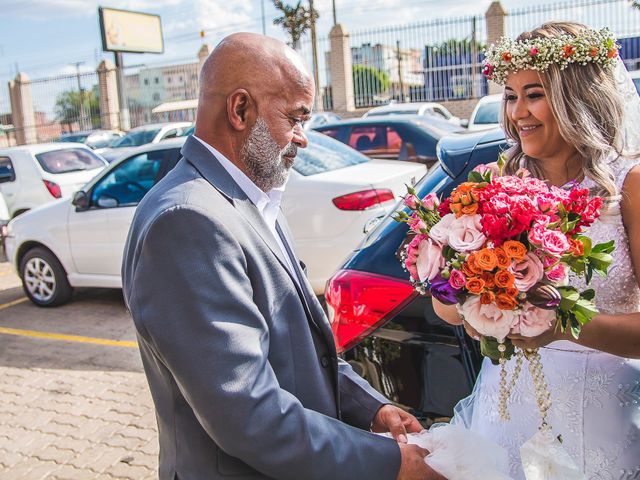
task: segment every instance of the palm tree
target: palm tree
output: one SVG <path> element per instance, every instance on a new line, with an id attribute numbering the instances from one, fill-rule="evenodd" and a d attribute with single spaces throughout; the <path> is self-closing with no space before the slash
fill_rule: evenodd
<path id="1" fill-rule="evenodd" d="M 632 6 L 635 8 L 640 10 L 640 0 L 633 0 L 632 2 Z"/>
<path id="2" fill-rule="evenodd" d="M 273 22 L 276 25 L 282 25 L 283 29 L 288 33 L 291 39 L 289 43 L 294 49 L 298 49 L 301 37 L 311 26 L 312 21 L 316 21 L 319 17 L 317 10 L 313 9 L 313 12 L 308 8 L 301 5 L 302 0 L 299 0 L 295 6 L 290 6 L 279 0 L 274 0 L 275 7 L 283 13 L 283 16 L 274 19 Z"/>

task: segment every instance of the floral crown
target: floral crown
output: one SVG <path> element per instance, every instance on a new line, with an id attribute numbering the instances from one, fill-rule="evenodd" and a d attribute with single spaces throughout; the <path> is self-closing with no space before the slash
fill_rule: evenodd
<path id="1" fill-rule="evenodd" d="M 551 64 L 558 64 L 561 70 L 572 64 L 586 65 L 592 63 L 611 68 L 615 65 L 620 46 L 609 29 L 605 28 L 599 31 L 590 29 L 586 30 L 575 36 L 566 34 L 555 37 L 529 39 L 518 41 L 503 37 L 497 44 L 493 44 L 486 50 L 482 73 L 489 79 L 500 85 L 505 85 L 508 73 L 528 69 L 540 71 L 546 71 Z"/>

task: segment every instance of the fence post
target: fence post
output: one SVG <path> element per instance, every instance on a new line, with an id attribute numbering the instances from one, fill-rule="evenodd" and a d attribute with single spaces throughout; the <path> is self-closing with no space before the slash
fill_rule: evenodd
<path id="1" fill-rule="evenodd" d="M 486 12 L 485 17 L 487 37 L 487 45 L 490 45 L 499 41 L 501 37 L 505 36 L 505 23 L 506 13 L 499 1 L 493 1 Z M 502 88 L 498 85 L 491 81 L 489 81 L 489 94 L 497 94 L 502 93 Z"/>
<path id="2" fill-rule="evenodd" d="M 110 61 L 105 59 L 99 65 L 97 69 L 99 88 L 99 105 L 100 111 L 101 127 L 108 130 L 113 129 L 120 129 L 119 113 L 120 109 L 117 86 L 117 79 L 115 65 Z"/>
<path id="3" fill-rule="evenodd" d="M 16 139 L 16 144 L 21 145 L 31 144 L 37 142 L 37 137 L 36 124 L 31 89 L 31 83 L 28 77 L 25 73 L 18 73 L 14 81 L 9 81 L 9 90 L 12 114 L 12 118 Z"/>
<path id="4" fill-rule="evenodd" d="M 330 31 L 330 60 L 329 64 L 331 81 L 331 94 L 333 106 L 333 110 L 339 112 L 351 112 L 355 110 L 352 62 L 349 35 L 341 24 L 335 24 Z"/>

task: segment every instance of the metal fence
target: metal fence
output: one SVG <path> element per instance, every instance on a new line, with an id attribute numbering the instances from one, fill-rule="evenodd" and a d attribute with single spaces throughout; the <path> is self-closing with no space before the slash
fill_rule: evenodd
<path id="1" fill-rule="evenodd" d="M 354 91 L 356 107 L 367 107 L 387 103 L 392 100 L 413 102 L 422 101 L 463 99 L 484 96 L 487 91 L 486 81 L 481 74 L 481 56 L 485 43 L 485 28 L 484 17 L 470 16 L 438 20 L 355 32 L 350 35 L 352 61 L 354 74 Z"/>
<path id="2" fill-rule="evenodd" d="M 331 91 L 330 58 L 330 38 L 328 36 L 317 38 L 316 46 L 317 54 L 318 84 L 316 87 L 317 95 L 324 111 L 332 110 L 333 106 Z M 299 51 L 301 55 L 313 71 L 315 67 L 312 42 L 307 35 L 300 43 Z"/>
<path id="3" fill-rule="evenodd" d="M 31 128 L 35 129 L 35 138 L 37 142 L 43 142 L 57 140 L 61 134 L 70 133 L 95 129 L 101 126 L 99 97 L 100 93 L 97 73 L 91 72 L 35 79 L 30 82 L 33 107 L 35 118 L 35 125 Z"/>

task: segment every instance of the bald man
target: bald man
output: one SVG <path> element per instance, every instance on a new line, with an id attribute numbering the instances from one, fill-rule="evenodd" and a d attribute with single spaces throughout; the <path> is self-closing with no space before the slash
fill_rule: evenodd
<path id="1" fill-rule="evenodd" d="M 330 327 L 293 250 L 291 235 L 278 204 L 297 151 L 308 143 L 301 125 L 311 112 L 314 96 L 313 80 L 297 53 L 278 41 L 255 34 L 233 34 L 222 41 L 203 65 L 195 135 L 186 139 L 180 163 L 148 193 L 138 207 L 129 233 L 122 270 L 124 295 L 136 326 L 143 363 L 157 412 L 160 448 L 159 478 L 168 480 L 233 479 L 350 480 L 373 479 L 387 480 L 436 478 L 422 460 L 428 452 L 406 443 L 405 433 L 422 429 L 414 417 L 390 405 L 337 356 Z M 370 431 L 391 431 L 395 439 L 375 435 Z"/>

